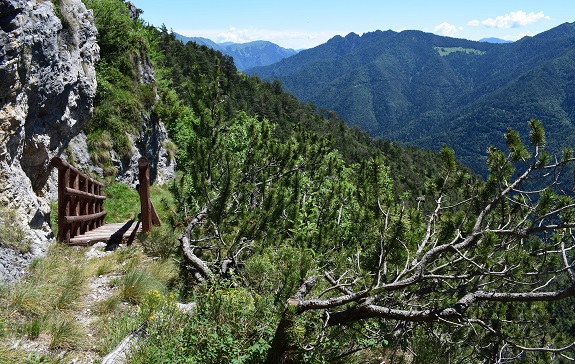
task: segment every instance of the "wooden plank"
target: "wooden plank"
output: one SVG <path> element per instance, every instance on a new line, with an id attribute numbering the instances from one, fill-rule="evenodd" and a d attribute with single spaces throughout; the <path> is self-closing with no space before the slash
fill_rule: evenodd
<path id="1" fill-rule="evenodd" d="M 105 224 L 95 229 L 70 239 L 68 245 L 76 245 L 85 246 L 92 245 L 97 242 L 117 243 L 118 244 L 124 240 L 132 238 L 132 235 L 141 230 L 141 224 L 131 221 L 125 223 Z"/>

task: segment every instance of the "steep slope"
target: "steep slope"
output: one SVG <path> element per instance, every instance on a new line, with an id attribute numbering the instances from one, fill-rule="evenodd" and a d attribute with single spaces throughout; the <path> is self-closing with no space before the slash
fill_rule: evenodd
<path id="1" fill-rule="evenodd" d="M 204 45 L 217 51 L 219 51 L 226 55 L 233 57 L 235 65 L 240 72 L 251 68 L 270 65 L 292 56 L 298 53 L 298 51 L 291 49 L 281 47 L 271 42 L 265 41 L 256 41 L 244 43 L 224 43 L 218 44 L 208 39 L 200 37 L 186 37 L 176 33 L 176 38 L 185 44 L 191 41 L 200 45 Z"/>
<path id="2" fill-rule="evenodd" d="M 573 122 L 572 75 L 575 71 L 573 52 L 575 45 L 575 23 L 567 23 L 531 38 L 527 37 L 516 42 L 499 44 L 444 37 L 417 31 L 387 32 L 378 31 L 360 36 L 352 33 L 345 37 L 335 37 L 325 44 L 298 54 L 271 66 L 251 69 L 247 73 L 256 74 L 265 80 L 279 79 L 286 90 L 293 93 L 299 98 L 336 111 L 352 125 L 358 125 L 374 136 L 401 141 L 422 147 L 437 149 L 444 143 L 450 144 L 476 171 L 485 172 L 483 160 L 488 145 L 501 141 L 501 133 L 508 128 L 524 129 L 526 120 L 534 117 L 542 120 L 548 132 L 551 148 L 564 143 L 575 145 L 575 137 L 560 131 Z"/>

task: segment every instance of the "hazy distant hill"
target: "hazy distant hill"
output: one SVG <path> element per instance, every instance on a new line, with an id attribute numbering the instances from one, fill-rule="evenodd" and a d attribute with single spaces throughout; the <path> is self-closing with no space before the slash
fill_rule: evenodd
<path id="1" fill-rule="evenodd" d="M 489 37 L 487 38 L 483 38 L 478 41 L 482 42 L 497 43 L 512 43 L 512 41 L 510 41 L 498 38 Z"/>
<path id="2" fill-rule="evenodd" d="M 512 43 L 497 44 L 444 37 L 418 31 L 377 31 L 359 36 L 353 33 L 345 37 L 337 36 L 320 46 L 307 50 L 273 65 L 247 70 L 251 74 L 257 74 L 264 80 L 280 79 L 285 89 L 303 100 L 336 111 L 352 125 L 358 124 L 372 135 L 404 142 L 421 147 L 437 149 L 445 143 L 455 148 L 460 158 L 477 171 L 484 171 L 483 157 L 489 144 L 503 143 L 501 135 L 510 127 L 525 131 L 527 120 L 533 117 L 541 119 L 547 129 L 550 144 L 575 146 L 575 27 L 575 23 L 567 23 L 531 38 L 527 37 Z"/>
<path id="3" fill-rule="evenodd" d="M 261 66 L 266 66 L 280 61 L 285 58 L 295 55 L 298 51 L 291 49 L 283 48 L 271 42 L 265 41 L 257 41 L 245 43 L 232 43 L 230 42 L 217 44 L 209 39 L 200 37 L 186 37 L 176 33 L 176 38 L 185 44 L 189 41 L 193 41 L 201 45 L 204 45 L 213 49 L 221 52 L 234 58 L 234 62 L 238 70 L 242 71 L 251 68 Z"/>

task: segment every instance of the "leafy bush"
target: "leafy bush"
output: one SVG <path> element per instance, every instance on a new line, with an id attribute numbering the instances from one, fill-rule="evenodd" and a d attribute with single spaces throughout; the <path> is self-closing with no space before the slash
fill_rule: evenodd
<path id="1" fill-rule="evenodd" d="M 153 228 L 150 234 L 140 234 L 139 238 L 145 253 L 151 256 L 157 257 L 165 259 L 176 255 L 179 249 L 178 232 L 169 227 Z"/>
<path id="2" fill-rule="evenodd" d="M 141 310 L 142 317 L 149 320 L 148 334 L 145 341 L 133 354 L 132 362 L 145 363 L 170 362 L 175 363 L 193 362 L 204 363 L 256 363 L 264 361 L 266 352 L 269 347 L 268 341 L 273 331 L 267 316 L 271 307 L 270 303 L 242 288 L 220 288 L 210 289 L 197 298 L 197 311 L 190 315 L 180 311 L 177 307 L 174 296 L 165 296 L 156 291 L 150 291 L 142 303 Z"/>

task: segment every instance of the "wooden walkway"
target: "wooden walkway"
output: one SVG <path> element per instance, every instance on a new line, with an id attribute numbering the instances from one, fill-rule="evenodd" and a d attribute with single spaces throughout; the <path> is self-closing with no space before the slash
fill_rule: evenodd
<path id="1" fill-rule="evenodd" d="M 85 246 L 92 245 L 99 242 L 104 242 L 108 244 L 115 245 L 124 242 L 130 244 L 134 239 L 137 233 L 143 231 L 140 222 L 132 220 L 124 223 L 112 223 L 103 225 L 93 230 L 88 231 L 81 235 L 71 238 L 68 245 L 79 246 Z"/>

